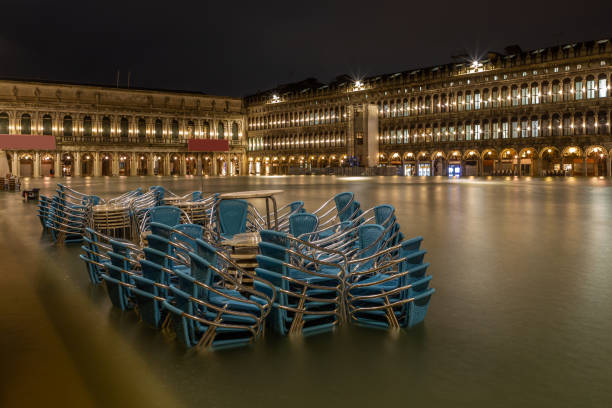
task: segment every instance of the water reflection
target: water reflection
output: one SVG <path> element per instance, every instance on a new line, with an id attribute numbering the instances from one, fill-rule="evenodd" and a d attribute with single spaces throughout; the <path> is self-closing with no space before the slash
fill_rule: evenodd
<path id="1" fill-rule="evenodd" d="M 363 406 L 365 401 L 377 401 L 377 405 L 422 404 L 429 406 L 605 406 L 612 398 L 608 383 L 612 375 L 612 274 L 607 272 L 612 261 L 608 238 L 612 199 L 612 183 L 607 179 L 490 177 L 485 179 L 346 177 L 297 176 L 293 177 L 204 178 L 205 191 L 228 191 L 276 188 L 287 190 L 278 203 L 302 199 L 311 210 L 337 192 L 352 189 L 365 208 L 384 202 L 395 205 L 402 230 L 409 236 L 423 235 L 437 292 L 425 324 L 407 332 L 389 333 L 347 326 L 335 333 L 303 339 L 284 339 L 270 333 L 251 348 L 220 352 L 185 352 L 166 334 L 149 329 L 132 314 L 113 310 L 102 287 L 90 287 L 76 247 L 57 247 L 41 238 L 34 205 L 22 203 L 16 194 L 0 193 L 0 227 L 6 238 L 0 252 L 2 259 L 3 316 L 0 320 L 3 350 L 16 350 L 10 362 L 20 369 L 13 383 L 27 384 L 30 389 L 46 386 L 35 372 L 40 356 L 48 356 L 49 365 L 40 372 L 58 378 L 45 388 L 53 398 L 72 397 L 82 405 L 180 405 L 243 406 L 247 404 L 279 406 Z M 107 178 L 66 179 L 61 181 L 78 190 L 112 197 L 133 188 L 161 184 L 179 194 L 200 188 L 200 178 L 145 177 Z M 51 195 L 58 179 L 28 179 L 24 187 L 38 186 Z M 73 384 L 72 389 L 53 392 L 61 384 Z M 8 398 L 7 407 L 20 400 Z"/>

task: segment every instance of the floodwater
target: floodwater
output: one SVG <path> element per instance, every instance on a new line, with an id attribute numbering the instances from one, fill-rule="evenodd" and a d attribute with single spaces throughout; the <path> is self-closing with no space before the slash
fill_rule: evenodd
<path id="1" fill-rule="evenodd" d="M 288 407 L 327 406 L 612 407 L 612 227 L 612 180 L 590 178 L 540 179 L 490 178 L 453 180 L 438 178 L 296 176 L 292 177 L 204 178 L 204 191 L 231 191 L 273 188 L 285 189 L 278 204 L 299 199 L 311 210 L 338 191 L 354 191 L 364 209 L 380 203 L 394 204 L 402 230 L 409 237 L 422 234 L 435 290 L 425 324 L 397 334 L 349 326 L 332 333 L 292 340 L 267 333 L 265 338 L 248 348 L 214 352 L 186 352 L 169 336 L 140 324 L 134 313 L 113 310 L 103 288 L 90 285 L 77 246 L 56 247 L 41 232 L 34 203 L 23 203 L 17 193 L 0 193 L 0 354 L 1 359 L 0 398 L 1 407 L 45 406 L 194 406 L 227 407 L 251 406 Z M 135 187 L 160 184 L 179 194 L 200 188 L 200 178 L 136 178 L 44 179 L 27 181 L 50 195 L 59 180 L 81 191 L 112 197 Z"/>

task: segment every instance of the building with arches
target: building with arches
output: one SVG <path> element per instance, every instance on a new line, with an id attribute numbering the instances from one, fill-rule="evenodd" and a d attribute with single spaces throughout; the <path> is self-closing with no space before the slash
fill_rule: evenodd
<path id="1" fill-rule="evenodd" d="M 516 46 L 507 47 L 504 53 L 489 53 L 485 59 L 470 61 L 465 57 L 444 65 L 364 78 L 339 77 L 328 84 L 312 79 L 281 86 L 246 98 L 249 174 L 281 174 L 306 169 L 362 164 L 397 167 L 397 174 L 416 175 L 487 175 L 506 174 L 535 176 L 558 174 L 610 176 L 612 94 L 610 84 L 612 77 L 612 44 L 609 38 L 525 51 Z M 375 140 L 378 146 L 376 157 L 360 148 L 366 139 Z M 374 106 L 379 117 L 369 119 L 364 126 L 363 115 Z"/>
<path id="2" fill-rule="evenodd" d="M 246 135 L 244 131 L 244 113 L 241 99 L 215 96 L 191 92 L 120 88 L 34 81 L 0 80 L 0 135 L 51 135 L 55 137 L 56 151 L 6 150 L 12 174 L 25 177 L 33 177 L 57 175 L 72 176 L 199 175 L 236 175 L 246 173 Z M 188 139 L 227 139 L 228 149 L 223 151 L 188 152 Z"/>

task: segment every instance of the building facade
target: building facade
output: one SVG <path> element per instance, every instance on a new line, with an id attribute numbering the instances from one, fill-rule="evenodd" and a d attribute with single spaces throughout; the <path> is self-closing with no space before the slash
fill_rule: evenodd
<path id="1" fill-rule="evenodd" d="M 238 98 L 220 97 L 197 93 L 134 89 L 24 81 L 0 80 L 0 135 L 51 135 L 55 137 L 56 149 L 52 151 L 28 150 L 6 150 L 11 173 L 23 177 L 34 177 L 56 175 L 71 176 L 196 175 L 202 173 L 208 175 L 228 175 L 243 174 L 246 170 L 246 142 L 242 100 Z M 229 147 L 226 152 L 188 152 L 188 139 L 227 139 Z"/>
<path id="2" fill-rule="evenodd" d="M 348 166 L 395 166 L 399 175 L 485 175 L 508 174 L 537 176 L 556 174 L 611 176 L 610 157 L 612 146 L 610 119 L 612 108 L 611 80 L 612 48 L 611 40 L 605 39 L 525 51 L 516 46 L 508 47 L 504 53 L 490 53 L 483 59 L 471 61 L 463 57 L 461 62 L 361 79 L 353 79 L 343 76 L 326 85 L 313 79 L 283 86 L 245 98 L 248 142 L 248 174 L 285 174 L 297 171 Z"/>

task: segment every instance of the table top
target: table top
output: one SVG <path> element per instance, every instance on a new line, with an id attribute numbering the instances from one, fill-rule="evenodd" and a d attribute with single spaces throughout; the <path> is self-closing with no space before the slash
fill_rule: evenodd
<path id="1" fill-rule="evenodd" d="M 257 247 L 261 239 L 259 232 L 250 232 L 244 233 L 234 235 L 233 239 L 225 239 L 220 243 L 225 246 L 240 247 Z"/>
<path id="2" fill-rule="evenodd" d="M 283 193 L 284 190 L 256 190 L 254 191 L 249 191 L 235 192 L 223 193 L 219 195 L 219 199 L 238 199 L 259 198 L 264 198 L 271 197 L 277 194 Z"/>

